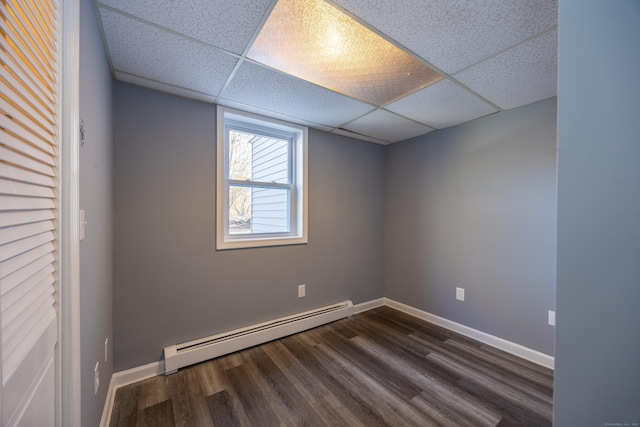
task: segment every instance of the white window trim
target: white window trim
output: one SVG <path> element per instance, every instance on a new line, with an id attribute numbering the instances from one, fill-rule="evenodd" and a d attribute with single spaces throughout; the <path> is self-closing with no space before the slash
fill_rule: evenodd
<path id="1" fill-rule="evenodd" d="M 217 135 L 216 144 L 217 148 L 216 201 L 216 249 L 219 250 L 300 244 L 306 244 L 308 240 L 308 159 L 307 149 L 308 128 L 303 126 L 232 109 L 225 107 L 217 106 Z M 291 233 L 284 235 L 252 235 L 231 236 L 226 233 L 227 213 L 225 207 L 225 202 L 228 183 L 226 176 L 225 133 L 225 119 L 240 121 L 246 124 L 270 128 L 278 131 L 293 132 L 297 135 L 292 142 L 295 146 L 294 153 L 296 196 L 292 201 L 295 205 L 294 211 L 296 216 L 291 222 L 292 226 Z"/>

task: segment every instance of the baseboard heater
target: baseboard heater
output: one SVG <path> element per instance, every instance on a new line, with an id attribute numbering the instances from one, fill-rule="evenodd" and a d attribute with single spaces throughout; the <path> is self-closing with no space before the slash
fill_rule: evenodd
<path id="1" fill-rule="evenodd" d="M 306 330 L 353 315 L 353 303 L 349 300 L 343 302 L 300 313 L 266 322 L 208 337 L 164 348 L 165 374 L 171 374 L 184 367 L 280 338 Z"/>

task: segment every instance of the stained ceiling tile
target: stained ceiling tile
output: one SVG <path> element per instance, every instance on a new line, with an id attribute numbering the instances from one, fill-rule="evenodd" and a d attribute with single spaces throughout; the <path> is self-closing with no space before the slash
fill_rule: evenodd
<path id="1" fill-rule="evenodd" d="M 374 107 L 305 81 L 250 62 L 245 61 L 241 65 L 228 86 L 223 91 L 219 97 L 266 110 L 276 112 L 308 121 L 334 127 L 360 116 L 374 109 Z"/>
<path id="2" fill-rule="evenodd" d="M 272 0 L 100 0 L 98 4 L 104 4 L 153 23 L 237 54 L 241 54 L 251 39 L 269 8 Z"/>
<path id="3" fill-rule="evenodd" d="M 377 110 L 341 127 L 345 129 L 371 137 L 389 142 L 396 142 L 415 137 L 432 131 L 433 129 L 405 118 L 384 110 Z"/>
<path id="4" fill-rule="evenodd" d="M 458 80 L 503 109 L 511 109 L 551 97 L 557 95 L 557 29 L 546 33 L 453 76 Z"/>
<path id="5" fill-rule="evenodd" d="M 110 54 L 114 71 L 121 71 L 130 74 L 217 96 L 237 62 L 236 58 L 217 49 L 176 35 L 108 10 L 100 9 L 106 41 Z"/>
<path id="6" fill-rule="evenodd" d="M 495 108 L 470 92 L 449 80 L 443 80 L 404 98 L 386 107 L 387 109 L 437 129 L 445 128 L 496 112 Z"/>
<path id="7" fill-rule="evenodd" d="M 404 0 L 332 0 L 337 4 L 414 52 L 437 67 L 448 73 L 454 73 L 487 57 L 557 25 L 557 0 L 521 0 L 515 1 L 493 0 L 434 0 L 428 1 Z"/>

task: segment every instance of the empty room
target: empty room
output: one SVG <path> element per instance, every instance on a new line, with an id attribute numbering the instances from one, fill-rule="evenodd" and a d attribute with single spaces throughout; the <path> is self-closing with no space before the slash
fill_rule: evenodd
<path id="1" fill-rule="evenodd" d="M 2 121 L 0 125 L 0 286 L 2 354 L 1 425 L 120 426 L 278 426 L 283 425 L 388 426 L 627 426 L 640 425 L 640 309 L 640 85 L 636 82 L 640 63 L 640 1 L 531 0 L 513 1 L 275 0 L 7 0 L 2 2 Z"/>

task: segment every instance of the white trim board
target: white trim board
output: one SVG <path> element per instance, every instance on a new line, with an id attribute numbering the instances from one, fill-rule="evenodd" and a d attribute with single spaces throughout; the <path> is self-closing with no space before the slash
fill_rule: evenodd
<path id="1" fill-rule="evenodd" d="M 79 203 L 79 127 L 80 123 L 79 102 L 79 79 L 80 1 L 61 1 L 58 25 L 60 38 L 59 47 L 59 82 L 58 87 L 59 111 L 58 152 L 57 159 L 59 163 L 57 189 L 58 210 L 57 226 L 58 273 L 56 289 L 59 307 L 58 319 L 59 335 L 56 366 L 56 426 L 81 427 L 81 354 L 80 331 L 80 294 Z"/>
<path id="2" fill-rule="evenodd" d="M 99 427 L 107 427 L 110 425 L 111 417 L 115 400 L 116 389 L 114 385 L 114 375 L 112 375 L 108 388 L 102 415 L 100 421 Z"/>
<path id="3" fill-rule="evenodd" d="M 373 309 L 379 307 L 384 306 L 385 304 L 385 298 L 378 298 L 380 299 L 373 300 L 355 305 L 354 306 L 354 314 L 356 314 Z"/>
<path id="4" fill-rule="evenodd" d="M 506 340 L 469 327 L 407 305 L 388 298 L 381 298 L 354 305 L 354 315 L 363 312 L 382 306 L 387 306 L 436 325 L 476 340 L 550 369 L 554 369 L 554 357 Z M 113 374 L 110 382 L 100 427 L 105 427 L 109 426 L 117 389 L 133 383 L 164 374 L 165 370 L 163 361 L 159 361 Z"/>
<path id="5" fill-rule="evenodd" d="M 100 424 L 100 427 L 109 427 L 114 404 L 116 392 L 118 388 L 157 376 L 163 375 L 165 371 L 163 360 L 145 365 L 114 373 L 111 378 Z"/>
<path id="6" fill-rule="evenodd" d="M 469 327 L 438 316 L 384 297 L 385 305 L 436 325 L 455 332 L 522 358 L 550 369 L 554 369 L 554 357 L 515 343 Z"/>

